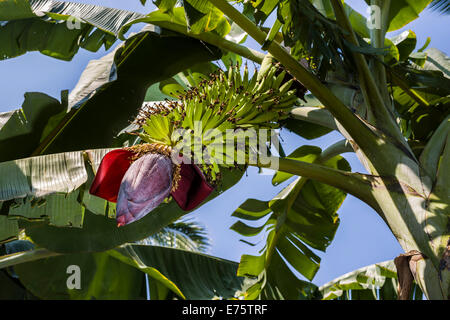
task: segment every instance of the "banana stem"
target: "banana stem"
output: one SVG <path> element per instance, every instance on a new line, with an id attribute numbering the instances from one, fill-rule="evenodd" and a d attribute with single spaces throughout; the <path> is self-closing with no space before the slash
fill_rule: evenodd
<path id="1" fill-rule="evenodd" d="M 373 197 L 372 192 L 372 183 L 374 179 L 373 176 L 357 173 L 348 172 L 328 167 L 315 163 L 311 163 L 285 158 L 270 157 L 264 159 L 264 163 L 258 162 L 255 166 L 261 168 L 269 168 L 318 181 L 340 189 L 358 198 L 368 204 L 378 212 L 379 207 Z M 329 150 L 327 158 L 332 155 L 336 155 L 336 151 L 330 152 Z M 273 163 L 278 163 L 277 168 L 273 168 Z M 340 149 L 339 152 L 342 150 L 348 150 L 346 146 L 345 149 Z"/>
<path id="2" fill-rule="evenodd" d="M 371 0 L 371 5 L 376 6 L 380 9 L 381 18 L 380 25 L 370 29 L 371 42 L 372 46 L 376 48 L 383 48 L 385 43 L 386 31 L 388 27 L 388 15 L 391 4 L 391 0 Z M 385 67 L 382 62 L 381 62 L 376 59 L 373 60 L 372 67 L 375 79 L 385 104 L 392 116 L 394 113 L 394 109 L 390 97 L 388 90 L 387 83 L 386 71 Z M 380 60 L 384 57 L 379 56 Z"/>
<path id="3" fill-rule="evenodd" d="M 259 64 L 261 64 L 265 56 L 265 54 L 256 50 L 247 47 L 225 39 L 211 32 L 206 32 L 198 34 L 193 33 L 188 31 L 186 25 L 184 25 L 167 21 L 163 21 L 158 19 L 154 19 L 151 13 L 150 15 L 142 19 L 137 20 L 132 22 L 133 24 L 137 22 L 142 22 L 149 23 L 156 26 L 173 31 L 183 34 L 189 37 L 197 39 L 213 45 L 217 47 L 237 54 Z M 118 36 L 123 38 L 123 33 Z"/>

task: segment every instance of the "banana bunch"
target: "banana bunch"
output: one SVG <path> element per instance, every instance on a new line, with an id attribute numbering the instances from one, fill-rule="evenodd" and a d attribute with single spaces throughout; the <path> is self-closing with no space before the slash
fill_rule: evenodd
<path id="1" fill-rule="evenodd" d="M 180 93 L 179 100 L 173 101 L 167 100 L 163 103 L 149 106 L 143 109 L 137 119 L 138 125 L 143 129 L 140 136 L 143 141 L 150 143 L 158 143 L 173 147 L 189 135 L 193 154 L 203 150 L 193 150 L 200 145 L 202 149 L 213 143 L 226 143 L 227 137 L 218 135 L 229 130 L 243 130 L 263 128 L 277 128 L 279 121 L 287 118 L 291 109 L 298 99 L 295 89 L 291 89 L 294 83 L 295 79 L 286 80 L 286 71 L 280 69 L 278 65 L 271 62 L 262 65 L 264 66 L 250 78 L 248 67 L 244 66 L 243 75 L 238 65 L 230 67 L 227 73 L 220 70 L 190 89 Z M 218 168 L 217 164 L 212 162 L 213 172 L 217 172 Z M 227 154 L 231 157 L 237 156 Z"/>

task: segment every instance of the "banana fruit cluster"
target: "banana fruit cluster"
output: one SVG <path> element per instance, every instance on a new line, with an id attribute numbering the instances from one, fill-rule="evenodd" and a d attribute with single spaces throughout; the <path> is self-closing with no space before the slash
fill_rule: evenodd
<path id="1" fill-rule="evenodd" d="M 136 121 L 143 130 L 140 134 L 141 139 L 148 143 L 157 143 L 173 147 L 187 134 L 193 135 L 193 141 L 200 139 L 205 146 L 209 143 L 209 139 L 205 139 L 212 131 L 224 133 L 228 130 L 243 130 L 265 128 L 279 128 L 278 122 L 287 118 L 291 109 L 298 99 L 296 92 L 292 87 L 296 80 L 291 77 L 286 77 L 286 71 L 280 69 L 278 65 L 271 63 L 264 66 L 250 78 L 247 66 L 245 66 L 241 76 L 241 70 L 238 65 L 230 67 L 227 73 L 220 70 L 190 89 L 179 93 L 178 100 L 167 100 L 142 110 Z"/>

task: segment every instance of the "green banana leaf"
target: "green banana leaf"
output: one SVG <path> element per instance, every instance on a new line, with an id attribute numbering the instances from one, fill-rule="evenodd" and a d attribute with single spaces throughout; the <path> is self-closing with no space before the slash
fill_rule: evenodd
<path id="1" fill-rule="evenodd" d="M 393 39 L 394 43 L 387 39 L 385 45 L 391 49 L 386 52 L 384 61 L 391 65 L 399 61 L 418 61 L 414 56 L 423 53 L 413 53 L 417 41 L 414 33 L 410 31 L 404 33 Z M 310 46 L 317 49 L 323 38 L 315 38 L 313 33 L 308 31 L 312 24 L 304 21 L 300 21 L 288 30 L 294 31 L 293 54 L 304 49 L 312 56 L 317 57 L 318 53 L 311 51 Z M 403 19 L 408 23 L 416 18 L 418 14 L 426 7 L 427 1 L 421 2 L 397 1 L 391 3 L 391 11 L 393 15 L 390 19 L 392 25 L 397 24 Z M 292 118 L 284 121 L 283 126 L 307 139 L 314 139 L 329 133 L 330 129 L 311 123 Z M 439 95 L 436 99 L 446 95 L 445 90 L 449 86 L 446 80 L 436 74 L 429 73 L 426 77 L 422 72 L 419 77 L 415 77 L 407 82 L 414 90 L 420 90 L 420 86 L 426 85 L 428 91 L 432 86 L 434 90 L 440 90 Z M 354 29 L 360 37 L 368 38 L 370 34 L 365 18 L 349 6 L 345 6 L 345 10 Z M 336 39 L 340 37 L 325 24 L 321 27 L 328 36 L 328 41 L 335 41 L 334 45 L 328 44 L 328 47 L 340 47 L 344 50 L 342 54 L 346 54 L 345 50 L 356 50 L 346 44 L 342 45 Z M 311 1 L 322 15 L 330 19 L 335 19 L 330 1 Z M 409 110 L 416 101 L 398 88 L 394 88 L 394 95 L 401 101 L 402 109 Z M 416 130 L 429 127 L 431 123 L 439 124 L 442 118 L 430 117 L 420 118 L 421 114 L 417 114 L 415 118 L 428 123 L 427 125 L 421 124 L 417 125 Z M 337 74 L 346 75 L 353 73 L 352 69 L 340 64 L 338 60 L 335 60 L 331 69 L 336 68 Z M 290 10 L 281 8 L 287 17 L 294 17 L 295 6 L 291 5 Z M 318 55 L 324 55 L 330 60 L 333 54 L 322 49 Z M 410 74 L 414 76 L 418 73 L 414 69 L 400 72 L 404 75 Z M 364 53 L 370 53 L 370 47 L 364 47 Z M 427 131 L 420 134 L 421 138 L 431 133 Z M 329 74 L 330 68 L 325 67 L 323 72 Z M 436 115 L 443 112 L 444 107 L 436 111 Z M 311 10 L 311 16 L 319 14 Z M 364 40 L 360 39 L 361 45 L 364 45 Z M 338 92 L 338 96 L 342 97 L 342 93 Z M 285 21 L 293 20 L 286 17 Z M 446 61 L 444 56 L 440 61 Z M 305 4 L 305 11 L 309 7 Z M 432 101 L 431 97 L 426 99 Z M 412 14 L 414 10 L 417 14 Z M 311 46 L 312 42 L 316 44 Z M 443 105 L 442 101 L 438 102 Z"/>
<path id="2" fill-rule="evenodd" d="M 387 32 L 394 31 L 400 29 L 408 24 L 418 18 L 420 13 L 430 4 L 432 0 L 396 0 L 390 2 L 389 14 L 388 19 L 388 25 Z M 365 0 L 368 5 L 370 5 L 370 0 Z"/>
<path id="3" fill-rule="evenodd" d="M 77 253 L 61 255 L 15 265 L 14 270 L 24 287 L 37 297 L 43 299 L 146 299 L 144 274 L 148 275 L 153 288 L 158 288 L 158 291 L 150 291 L 151 299 L 168 297 L 168 290 L 172 291 L 178 298 L 194 300 L 216 299 L 220 298 L 229 299 L 239 297 L 253 281 L 236 276 L 237 263 L 196 252 L 187 251 L 182 249 L 147 245 L 127 244 L 102 253 Z M 78 286 L 70 266 L 78 267 L 80 279 Z M 190 277 L 185 277 L 188 272 Z"/>
<path id="4" fill-rule="evenodd" d="M 66 60 L 71 60 L 78 51 L 80 47 L 94 52 L 99 50 L 103 45 L 106 50 L 115 42 L 119 33 L 128 22 L 144 17 L 143 14 L 122 10 L 93 5 L 49 0 L 5 0 L 0 3 L 0 21 L 8 21 L 0 26 L 0 60 L 19 56 L 29 51 L 37 51 L 55 58 Z"/>
<path id="5" fill-rule="evenodd" d="M 327 19 L 308 1 L 296 1 L 294 2 L 280 2 L 277 14 L 278 18 L 283 22 L 282 32 L 285 45 L 291 47 L 291 54 L 299 60 L 303 58 L 313 58 L 310 62 L 313 72 L 322 77 L 326 70 L 345 67 L 343 57 L 347 53 L 338 48 L 344 49 L 342 32 L 331 21 Z"/>
<path id="6" fill-rule="evenodd" d="M 343 3 L 344 9 L 355 32 L 357 32 L 361 37 L 366 38 L 370 38 L 370 31 L 367 25 L 367 18 L 360 13 L 355 10 L 350 6 L 346 3 Z M 336 19 L 334 13 L 332 5 L 330 0 L 311 0 L 311 1 L 319 11 L 323 15 L 329 19 L 334 20 Z"/>
<path id="7" fill-rule="evenodd" d="M 74 191 L 84 184 L 88 178 L 88 167 L 84 157 L 88 157 L 93 165 L 91 169 L 94 173 L 99 166 L 99 162 L 105 154 L 112 149 L 99 149 L 101 150 L 75 152 L 55 154 L 9 161 L 0 163 L 0 201 L 4 201 L 21 198 L 30 197 L 34 197 L 39 198 L 54 193 L 70 193 Z"/>
<path id="8" fill-rule="evenodd" d="M 51 18 L 56 17 L 61 20 L 66 20 L 71 17 L 80 19 L 84 22 L 89 23 L 96 27 L 113 34 L 117 35 L 125 23 L 142 16 L 142 14 L 133 12 L 94 5 L 70 2 L 49 0 L 3 0 L 0 6 L 0 20 L 5 21 L 9 21 L 29 18 L 40 17 L 45 14 Z"/>
<path id="9" fill-rule="evenodd" d="M 243 1 L 243 13 L 250 19 L 254 22 L 262 26 L 271 13 L 275 10 L 278 5 L 280 1 L 274 0 L 260 0 L 256 1 Z"/>
<path id="10" fill-rule="evenodd" d="M 220 35 L 224 36 L 230 32 L 231 28 L 230 24 L 222 12 L 213 5 L 210 1 L 200 0 L 184 0 L 183 3 L 188 30 L 196 34 L 205 32 L 214 31 Z"/>
<path id="11" fill-rule="evenodd" d="M 433 10 L 439 11 L 444 14 L 449 14 L 450 12 L 450 1 L 448 0 L 433 0 L 430 6 Z"/>
<path id="12" fill-rule="evenodd" d="M 128 244 L 107 252 L 112 256 L 127 264 L 131 265 L 148 274 L 150 278 L 158 281 L 174 292 L 181 298 L 198 300 L 213 299 L 230 299 L 239 297 L 252 282 L 251 280 L 236 276 L 238 264 L 234 262 L 221 259 L 207 255 L 174 248 L 169 248 L 154 246 L 147 246 Z"/>
<path id="13" fill-rule="evenodd" d="M 243 255 L 238 270 L 238 275 L 252 277 L 259 280 L 247 291 L 247 299 L 262 298 L 302 299 L 316 297 L 315 287 L 310 283 L 299 279 L 299 273 L 311 282 L 319 268 L 320 259 L 311 248 L 324 251 L 331 242 L 339 224 L 339 219 L 336 213 L 346 196 L 341 190 L 304 178 L 298 178 L 282 191 L 273 199 L 269 201 L 248 200 L 234 212 L 233 216 L 241 219 L 233 225 L 231 229 L 246 237 L 253 237 L 262 233 L 266 235 L 266 243 L 259 256 Z M 321 151 L 305 146 L 293 153 L 290 157 L 299 156 L 303 159 L 313 162 Z M 325 162 L 324 165 L 341 170 L 351 170 L 345 158 L 338 156 Z M 286 175 L 277 174 L 273 180 L 280 183 L 290 177 Z M 261 221 L 258 226 L 248 225 L 240 220 Z"/>
<path id="14" fill-rule="evenodd" d="M 180 12 L 183 11 L 185 23 L 189 32 L 196 34 L 213 31 L 217 34 L 223 36 L 227 34 L 231 31 L 230 23 L 221 11 L 208 1 L 202 0 L 186 0 L 182 1 L 183 7 L 175 7 L 178 1 L 174 0 L 158 0 L 153 3 L 159 8 L 161 13 L 166 13 L 173 18 Z"/>
<path id="15" fill-rule="evenodd" d="M 318 124 L 313 123 L 297 119 L 290 117 L 289 119 L 283 120 L 281 124 L 283 128 L 285 128 L 294 133 L 308 140 L 311 140 L 319 138 L 333 131 L 333 130 Z"/>
<path id="16" fill-rule="evenodd" d="M 163 11 L 172 11 L 177 2 L 177 0 L 157 0 L 153 2 L 157 7 Z M 141 2 L 144 6 L 146 2 L 146 0 L 141 0 Z"/>
<path id="17" fill-rule="evenodd" d="M 68 254 L 16 265 L 14 269 L 23 285 L 34 295 L 41 299 L 56 299 L 61 300 L 65 299 L 102 300 L 110 299 L 119 300 L 146 299 L 145 275 L 138 270 L 119 261 L 106 253 L 78 253 L 76 254 Z M 69 266 L 75 266 L 79 268 L 77 271 L 72 271 Z M 76 276 L 79 275 L 79 285 L 77 287 Z"/>
<path id="18" fill-rule="evenodd" d="M 417 43 L 417 39 L 416 35 L 413 31 L 409 30 L 407 30 L 391 39 L 392 43 L 397 47 L 399 54 L 397 61 L 405 61 L 409 58 L 413 51 L 416 47 Z"/>
<path id="19" fill-rule="evenodd" d="M 313 146 L 309 146 L 305 145 L 300 147 L 286 157 L 286 158 L 304 162 L 313 163 L 320 155 L 322 151 L 319 147 Z M 292 177 L 293 175 L 285 172 L 277 171 L 272 180 L 272 185 L 276 186 Z"/>
<path id="20" fill-rule="evenodd" d="M 40 139 L 45 129 L 49 124 L 52 118 L 59 114 L 67 112 L 67 98 L 63 95 L 61 103 L 57 100 L 45 94 L 36 92 L 25 93 L 25 99 L 21 109 L 3 113 L 0 113 L 0 162 L 29 156 L 40 143 Z"/>
<path id="21" fill-rule="evenodd" d="M 3 215 L 0 215 L 0 243 L 4 241 L 10 241 L 17 237 L 19 233 L 18 221 L 14 220 L 8 219 L 8 217 Z"/>
<path id="22" fill-rule="evenodd" d="M 412 62 L 405 64 L 397 65 L 388 70 L 400 78 L 407 87 L 422 99 L 419 100 L 407 92 L 401 87 L 396 84 L 392 88 L 392 93 L 395 107 L 401 119 L 401 128 L 408 141 L 417 157 L 419 157 L 428 142 L 431 138 L 438 127 L 450 113 L 450 61 L 446 54 L 437 49 L 431 48 L 423 52 L 425 55 L 425 61 L 422 67 Z"/>
<path id="23" fill-rule="evenodd" d="M 424 70 L 430 70 L 439 71 L 443 73 L 443 74 L 446 78 L 450 78 L 450 58 L 443 52 L 438 49 L 434 48 L 430 48 L 425 52 L 427 57 L 425 63 L 423 67 Z"/>
<path id="24" fill-rule="evenodd" d="M 13 278 L 4 270 L 0 270 L 0 300 L 26 300 L 37 299 L 25 289 L 18 279 Z"/>
<path id="25" fill-rule="evenodd" d="M 100 299 L 132 299 L 146 297 L 146 292 L 139 292 L 138 288 L 142 287 L 142 283 L 134 281 L 139 278 L 140 272 L 133 270 L 113 259 L 108 259 L 103 255 L 93 254 L 75 255 L 71 258 L 76 259 L 75 265 L 80 267 L 80 271 L 92 267 L 94 261 L 96 271 L 89 273 L 87 281 L 77 290 L 65 288 L 59 278 L 54 279 L 53 272 L 63 271 L 64 266 L 67 262 L 68 258 L 51 259 L 51 263 L 56 263 L 49 269 L 40 267 L 43 263 L 29 263 L 26 267 L 25 272 L 30 272 L 28 268 L 30 268 L 48 282 L 53 282 L 50 286 L 36 286 L 35 282 L 30 285 L 39 297 L 44 298 Z M 139 242 L 143 244 L 169 247 L 198 252 L 203 249 L 207 241 L 205 237 L 203 228 L 190 221 L 179 221 L 164 228 L 156 234 Z M 31 299 L 35 298 L 21 283 L 18 276 L 13 267 L 0 271 L 0 298 Z M 37 251 L 28 251 L 34 249 L 34 245 L 29 241 L 18 240 L 0 246 L 0 256 L 6 255 L 3 259 L 0 257 L 0 264 L 9 259 L 9 265 L 15 266 L 28 260 L 23 258 L 27 255 L 34 255 Z M 119 274 L 123 279 L 119 282 L 109 280 L 110 269 Z M 163 282 L 151 279 L 154 286 L 161 286 L 167 289 Z M 24 276 L 24 283 L 28 285 L 29 274 Z M 127 280 L 138 287 L 132 289 L 128 285 Z M 40 258 L 50 258 L 50 254 L 46 256 L 44 251 Z M 109 281 L 110 287 L 103 285 L 103 281 Z M 152 298 L 156 297 L 157 292 L 153 292 Z M 123 292 L 120 288 L 126 283 Z M 15 259 L 15 263 L 10 263 Z"/>
<path id="26" fill-rule="evenodd" d="M 397 300 L 397 287 L 398 283 L 396 267 L 393 261 L 387 261 L 368 266 L 346 274 L 324 285 L 319 288 L 324 300 Z M 418 285 L 414 283 L 412 287 L 410 299 L 418 300 L 422 300 L 423 294 Z"/>

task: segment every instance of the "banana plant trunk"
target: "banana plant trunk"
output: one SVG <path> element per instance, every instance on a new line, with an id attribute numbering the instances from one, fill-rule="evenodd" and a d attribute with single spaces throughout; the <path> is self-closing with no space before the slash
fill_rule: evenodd
<path id="1" fill-rule="evenodd" d="M 409 264 L 409 271 L 428 299 L 437 300 L 450 299 L 450 251 L 449 220 L 450 214 L 448 205 L 449 201 L 449 191 L 446 185 L 449 180 L 449 169 L 443 164 L 448 163 L 448 157 L 450 146 L 449 139 L 447 139 L 439 170 L 435 175 L 429 173 L 433 166 L 425 169 L 424 164 L 401 152 L 381 152 L 376 156 L 366 157 L 360 149 L 356 152 L 363 162 L 372 164 L 371 173 L 382 172 L 371 177 L 370 185 L 372 194 L 376 204 L 374 208 L 385 221 L 404 250 Z"/>
<path id="2" fill-rule="evenodd" d="M 414 263 L 410 261 L 410 271 L 428 299 L 449 299 L 449 275 L 450 267 L 448 258 L 449 250 L 449 240 L 447 228 L 448 213 L 445 215 L 445 206 L 440 197 L 433 193 L 428 183 L 430 179 L 426 176 L 420 177 L 417 172 L 411 172 L 408 182 L 399 180 L 394 183 L 381 179 L 381 188 L 374 191 L 374 195 L 391 230 L 406 253 L 417 252 L 423 256 Z M 421 187 L 417 191 L 413 186 Z"/>

